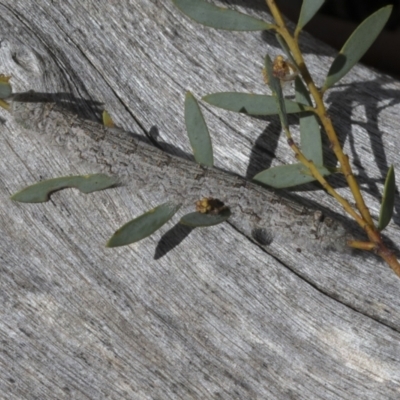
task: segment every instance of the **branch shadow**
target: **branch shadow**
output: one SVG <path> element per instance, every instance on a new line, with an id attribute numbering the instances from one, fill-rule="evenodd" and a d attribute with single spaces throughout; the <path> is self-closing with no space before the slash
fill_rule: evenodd
<path id="1" fill-rule="evenodd" d="M 340 115 L 340 122 L 336 127 L 339 139 L 342 145 L 348 140 L 350 148 L 352 161 L 360 183 L 365 191 L 378 200 L 382 197 L 378 184 L 384 183 L 389 167 L 390 167 L 385 150 L 383 138 L 384 134 L 379 128 L 378 119 L 380 112 L 387 108 L 400 103 L 400 90 L 390 89 L 386 89 L 382 86 L 391 81 L 383 78 L 377 78 L 373 80 L 365 82 L 355 82 L 349 85 L 340 85 L 344 90 L 330 92 L 327 98 L 327 102 L 329 106 L 328 112 L 333 115 Z M 352 128 L 355 124 L 360 127 L 367 133 L 374 161 L 379 171 L 380 175 L 377 179 L 373 179 L 368 176 L 368 171 L 371 165 L 366 165 L 358 153 L 355 144 L 356 142 Z M 364 106 L 366 121 L 357 121 L 352 119 L 352 110 L 354 106 Z M 397 196 L 395 204 L 395 212 L 393 219 L 396 225 L 400 225 L 400 201 Z M 332 154 L 326 159 L 332 162 Z M 383 106 L 378 103 L 388 100 Z"/>

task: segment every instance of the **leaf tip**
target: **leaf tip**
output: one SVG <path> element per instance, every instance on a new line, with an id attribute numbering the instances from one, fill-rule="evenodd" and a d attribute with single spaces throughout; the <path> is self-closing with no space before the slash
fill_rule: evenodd
<path id="1" fill-rule="evenodd" d="M 114 120 L 113 122 L 112 118 L 109 113 L 105 110 L 103 110 L 102 117 L 103 125 L 107 127 L 111 128 L 115 127 Z"/>

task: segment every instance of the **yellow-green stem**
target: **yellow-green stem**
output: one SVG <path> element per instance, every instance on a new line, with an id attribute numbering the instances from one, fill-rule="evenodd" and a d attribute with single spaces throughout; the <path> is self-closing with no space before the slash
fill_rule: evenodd
<path id="1" fill-rule="evenodd" d="M 329 194 L 331 195 L 340 203 L 347 213 L 351 215 L 361 227 L 365 229 L 366 224 L 362 217 L 355 212 L 348 201 L 337 193 L 334 189 L 326 180 L 316 167 L 314 163 L 306 158 L 295 143 L 291 140 L 288 140 L 289 144 L 295 154 L 297 159 L 309 169 L 311 173 L 318 181 Z"/>
<path id="2" fill-rule="evenodd" d="M 348 246 L 353 248 L 356 249 L 370 251 L 374 251 L 376 248 L 376 244 L 371 242 L 358 241 L 354 240 L 349 240 L 347 243 Z"/>

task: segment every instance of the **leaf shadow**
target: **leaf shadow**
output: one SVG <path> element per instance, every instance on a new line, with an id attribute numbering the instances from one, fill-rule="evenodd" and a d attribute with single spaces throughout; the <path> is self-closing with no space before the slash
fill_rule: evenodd
<path id="1" fill-rule="evenodd" d="M 281 128 L 280 121 L 278 116 L 272 116 L 267 119 L 262 118 L 270 123 L 266 127 L 256 140 L 252 148 L 246 173 L 246 179 L 251 180 L 258 172 L 271 167 L 271 164 L 278 145 Z"/>
<path id="2" fill-rule="evenodd" d="M 154 256 L 154 259 L 157 260 L 161 258 L 180 244 L 191 233 L 194 228 L 178 223 L 177 223 L 162 236 L 157 245 Z"/>

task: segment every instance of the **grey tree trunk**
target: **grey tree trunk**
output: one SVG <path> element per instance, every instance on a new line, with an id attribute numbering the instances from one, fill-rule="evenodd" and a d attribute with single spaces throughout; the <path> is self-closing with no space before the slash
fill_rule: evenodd
<path id="1" fill-rule="evenodd" d="M 185 193 L 196 166 L 192 163 L 183 121 L 183 101 L 186 89 L 198 97 L 220 91 L 268 92 L 261 75 L 264 54 L 268 52 L 272 57 L 280 53 L 273 34 L 225 32 L 204 28 L 185 18 L 169 1 L 144 0 L 108 1 L 0 0 L 0 73 L 11 74 L 14 91 L 53 94 L 83 118 L 97 120 L 102 109 L 107 109 L 118 126 L 172 155 L 168 168 L 149 151 L 145 161 L 132 151 L 132 165 L 123 150 L 105 152 L 100 141 L 88 141 L 91 152 L 80 152 L 79 142 L 34 124 L 24 127 L 19 119 L 2 110 L 0 130 L 0 222 L 0 272 L 1 316 L 0 391 L 4 399 L 102 398 L 129 399 L 397 399 L 400 391 L 400 279 L 374 255 L 299 241 L 285 234 L 285 224 L 274 231 L 262 224 L 273 243 L 264 243 L 252 234 L 251 204 L 257 204 L 256 215 L 264 212 L 258 200 L 275 194 L 243 183 L 250 194 L 242 215 L 237 209 L 231 222 L 206 229 L 185 230 L 174 222 L 137 244 L 116 249 L 105 248 L 106 241 L 118 227 L 148 209 Z M 359 65 L 326 95 L 330 113 L 345 149 L 352 160 L 373 215 L 377 218 L 385 174 L 390 164 L 398 165 L 400 150 L 398 142 L 400 85 L 397 81 Z M 295 161 L 280 133 L 278 118 L 254 119 L 201 104 L 213 139 L 216 167 L 248 179 L 269 166 Z M 8 197 L 28 184 L 53 177 L 102 171 L 125 172 L 124 186 L 84 196 L 73 188 L 55 193 L 47 204 L 18 204 Z M 300 206 L 292 210 L 319 209 L 330 218 L 339 219 L 351 235 L 363 238 L 338 205 L 315 184 L 300 192 L 285 194 L 284 204 L 298 199 Z M 305 34 L 303 38 L 305 58 L 317 82 L 322 83 L 335 52 Z M 230 181 L 243 181 L 222 172 L 212 172 L 209 186 L 202 181 L 184 208 L 188 211 L 197 195 L 226 195 L 229 204 Z M 395 216 L 384 237 L 398 252 L 400 203 L 397 198 Z M 234 2 L 230 7 L 270 20 L 261 2 Z M 344 196 L 350 195 L 339 176 L 331 180 Z M 327 147 L 325 161 L 332 166 L 333 161 Z M 171 170 L 183 173 L 174 183 Z M 154 154 L 163 158 L 155 146 Z"/>

